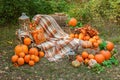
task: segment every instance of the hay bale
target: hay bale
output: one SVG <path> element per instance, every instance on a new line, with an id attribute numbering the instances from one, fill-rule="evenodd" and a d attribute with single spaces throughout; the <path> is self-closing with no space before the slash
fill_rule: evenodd
<path id="1" fill-rule="evenodd" d="M 62 13 L 57 13 L 49 15 L 52 16 L 61 27 L 65 27 L 66 26 L 67 16 L 66 14 Z"/>

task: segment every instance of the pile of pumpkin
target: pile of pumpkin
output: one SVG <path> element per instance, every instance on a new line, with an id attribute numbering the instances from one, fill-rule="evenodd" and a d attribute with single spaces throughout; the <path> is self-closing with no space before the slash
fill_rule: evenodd
<path id="1" fill-rule="evenodd" d="M 35 65 L 35 63 L 39 62 L 42 57 L 44 57 L 44 52 L 40 50 L 36 47 L 30 47 L 31 43 L 31 39 L 29 37 L 25 37 L 23 40 L 23 44 L 19 44 L 15 47 L 14 51 L 15 53 L 11 58 L 11 60 L 14 66 L 21 66 L 25 64 L 25 63 L 30 65 L 31 66 Z"/>
<path id="2" fill-rule="evenodd" d="M 112 55 L 111 53 L 114 48 L 114 44 L 113 43 L 109 41 L 105 41 L 100 38 L 98 34 L 99 34 L 97 30 L 93 29 L 90 25 L 86 25 L 83 27 L 75 29 L 75 32 L 70 34 L 70 37 L 73 38 L 77 38 L 81 40 L 83 40 L 81 44 L 83 48 L 87 48 L 94 49 L 96 50 L 97 48 L 98 52 L 97 50 L 95 54 L 87 52 L 88 51 L 83 51 L 83 52 L 76 56 L 76 60 L 72 61 L 72 65 L 76 67 L 80 66 L 80 63 L 83 62 L 85 64 L 89 65 L 91 67 L 97 63 L 100 64 L 106 60 L 109 60 L 110 59 Z"/>
<path id="3" fill-rule="evenodd" d="M 101 64 L 106 60 L 109 60 L 112 56 L 112 52 L 114 48 L 114 44 L 111 42 L 107 42 L 107 45 L 106 43 L 105 49 L 101 50 L 98 52 L 94 54 L 90 53 L 86 51 L 84 51 L 81 53 L 77 55 L 76 54 L 76 58 L 73 62 L 72 60 L 72 65 L 75 67 L 79 67 L 81 63 L 83 63 L 89 66 L 90 67 L 94 67 L 94 66 L 96 63 Z"/>
<path id="4" fill-rule="evenodd" d="M 73 31 L 75 32 L 70 34 L 70 38 L 76 38 L 82 40 L 83 40 L 82 45 L 83 48 L 94 48 L 95 49 L 99 47 L 99 45 L 102 41 L 102 40 L 99 36 L 99 35 L 98 31 L 94 29 L 89 25 L 86 25 L 80 28 L 77 28 Z"/>

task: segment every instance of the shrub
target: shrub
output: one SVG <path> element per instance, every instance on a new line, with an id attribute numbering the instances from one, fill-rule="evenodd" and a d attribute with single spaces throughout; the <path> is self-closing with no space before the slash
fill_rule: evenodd
<path id="1" fill-rule="evenodd" d="M 21 13 L 24 12 L 31 18 L 35 15 L 38 14 L 50 14 L 56 12 L 63 12 L 68 9 L 64 6 L 68 3 L 66 1 L 62 0 L 49 0 L 51 1 L 47 0 L 2 0 L 0 4 L 0 19 L 1 17 L 0 21 L 0 25 L 11 23 L 14 24 L 12 23 L 16 23 L 16 20 L 17 22 L 19 16 L 21 16 Z"/>

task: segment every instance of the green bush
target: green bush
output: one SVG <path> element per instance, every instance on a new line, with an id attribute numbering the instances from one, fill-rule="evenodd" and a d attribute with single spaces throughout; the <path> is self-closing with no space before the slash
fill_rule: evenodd
<path id="1" fill-rule="evenodd" d="M 67 5 L 67 2 L 63 0 L 1 0 L 0 7 L 0 19 L 1 17 L 0 21 L 0 25 L 11 23 L 12 23 L 12 24 L 17 22 L 19 16 L 21 16 L 21 13 L 24 12 L 31 18 L 35 15 L 38 14 L 50 14 L 56 12 L 63 12 L 67 10 L 66 3 Z"/>
<path id="2" fill-rule="evenodd" d="M 89 23 L 91 21 L 100 21 L 105 20 L 113 22 L 120 22 L 118 21 L 119 19 L 117 18 L 120 18 L 120 9 L 119 4 L 120 6 L 120 0 L 91 0 L 81 3 L 71 3 L 70 7 L 69 5 L 70 9 L 68 12 L 68 14 L 72 17 L 76 17 L 76 18 L 84 23 Z"/>

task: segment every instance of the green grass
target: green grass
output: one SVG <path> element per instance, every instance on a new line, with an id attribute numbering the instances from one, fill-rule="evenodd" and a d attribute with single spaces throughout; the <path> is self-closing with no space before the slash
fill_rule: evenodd
<path id="1" fill-rule="evenodd" d="M 20 80 L 18 79 L 25 80 L 45 80 L 116 80 L 120 79 L 120 65 L 116 66 L 112 66 L 112 68 L 105 68 L 105 71 L 98 74 L 97 74 L 90 69 L 86 68 L 88 67 L 84 65 L 82 65 L 78 68 L 75 68 L 71 66 L 71 62 L 69 61 L 67 57 L 63 58 L 62 61 L 61 61 L 57 63 L 53 62 L 49 62 L 46 58 L 41 59 L 35 66 L 31 67 L 30 66 L 26 64 L 20 67 L 14 67 L 11 62 L 11 57 L 14 53 L 14 48 L 17 44 L 15 33 L 16 29 L 20 28 L 19 27 L 14 25 L 8 25 L 10 26 L 2 27 L 0 29 L 0 79 L 3 80 Z M 104 38 L 105 39 L 109 40 L 114 41 L 117 46 L 119 53 L 120 51 L 118 42 L 119 43 L 120 41 L 120 37 L 118 37 L 120 33 L 119 28 L 119 27 L 115 25 L 111 26 L 111 25 L 103 27 L 98 27 L 101 25 L 97 25 L 99 26 L 94 27 L 99 30 L 100 34 L 100 36 Z M 106 28 L 110 30 L 108 32 L 105 30 Z M 113 29 L 114 27 L 114 32 L 116 33 L 113 33 Z M 120 60 L 120 57 L 117 58 Z M 98 24 L 93 24 L 96 25 Z"/>

